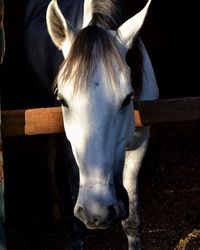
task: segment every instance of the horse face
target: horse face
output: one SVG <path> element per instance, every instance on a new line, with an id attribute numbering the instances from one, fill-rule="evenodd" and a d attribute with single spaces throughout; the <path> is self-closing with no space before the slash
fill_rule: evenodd
<path id="1" fill-rule="evenodd" d="M 61 99 L 64 124 L 66 135 L 71 144 L 74 156 L 79 167 L 80 179 L 80 188 L 77 202 L 74 211 L 76 216 L 84 222 L 88 228 L 107 228 L 114 219 L 128 215 L 125 209 L 125 192 L 122 185 L 122 173 L 125 154 L 125 148 L 130 138 L 132 138 L 134 131 L 134 122 L 132 112 L 132 98 L 133 94 L 131 85 L 125 79 L 122 74 L 119 78 L 119 84 L 114 91 L 110 85 L 115 84 L 108 81 L 107 73 L 102 63 L 93 73 L 89 82 L 81 84 L 88 85 L 87 89 L 74 93 L 74 84 L 73 79 L 69 79 L 58 91 L 58 97 Z M 129 76 L 129 70 L 127 66 L 127 73 Z"/>
<path id="2" fill-rule="evenodd" d="M 125 193 L 122 184 L 122 174 L 125 155 L 125 149 L 129 139 L 133 137 L 134 129 L 134 123 L 132 111 L 131 99 L 133 95 L 130 80 L 130 72 L 127 65 L 124 63 L 126 54 L 142 25 L 147 12 L 150 1 L 147 3 L 143 10 L 120 26 L 117 32 L 107 31 L 107 35 L 113 38 L 115 45 L 112 50 L 115 53 L 106 55 L 111 49 L 104 50 L 109 39 L 105 40 L 105 32 L 100 35 L 101 39 L 96 43 L 97 32 L 86 36 L 86 30 L 92 30 L 86 25 L 90 22 L 92 14 L 91 9 L 91 0 L 85 1 L 85 10 L 83 21 L 83 26 L 86 27 L 82 33 L 84 39 L 77 39 L 79 32 L 63 17 L 55 0 L 52 0 L 47 11 L 47 23 L 48 31 L 53 41 L 58 48 L 61 49 L 66 60 L 70 62 L 66 67 L 62 67 L 58 75 L 58 96 L 61 100 L 64 124 L 66 135 L 70 142 L 72 147 L 73 153 L 79 167 L 80 177 L 80 187 L 77 202 L 74 210 L 75 216 L 85 223 L 87 227 L 92 229 L 101 228 L 106 228 L 111 224 L 114 219 L 124 217 L 127 215 L 125 207 L 128 199 L 124 199 Z M 83 74 L 80 81 L 82 86 L 88 86 L 85 89 L 81 88 L 76 92 L 75 89 L 78 74 Z M 103 46 L 100 50 L 99 46 L 103 44 L 99 41 L 104 41 Z M 108 75 L 109 67 L 113 73 Z M 86 76 L 83 72 L 90 71 Z M 76 56 L 83 52 L 83 56 Z M 96 26 L 95 32 L 99 30 Z M 96 63 L 93 67 L 90 64 Z M 86 41 L 83 45 L 81 41 Z M 91 46 L 87 46 L 88 42 Z M 63 76 L 67 76 L 65 80 Z"/>

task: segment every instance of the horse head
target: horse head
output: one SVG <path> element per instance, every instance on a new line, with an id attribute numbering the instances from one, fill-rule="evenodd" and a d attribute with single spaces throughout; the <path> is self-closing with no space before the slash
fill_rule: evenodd
<path id="1" fill-rule="evenodd" d="M 115 31 L 107 29 L 94 23 L 92 19 L 93 9 L 90 1 L 85 1 L 83 20 L 83 28 L 79 31 L 69 23 L 62 14 L 57 4 L 57 0 L 52 0 L 49 5 L 47 11 L 47 25 L 50 36 L 55 45 L 63 52 L 64 60 L 61 66 L 56 79 L 57 95 L 61 102 L 64 125 L 66 135 L 71 144 L 73 153 L 79 168 L 80 184 L 78 198 L 74 209 L 74 213 L 77 218 L 84 222 L 87 227 L 91 229 L 107 228 L 116 219 L 128 216 L 127 207 L 127 196 L 122 184 L 123 168 L 126 148 L 133 137 L 135 129 L 134 117 L 132 111 L 134 94 L 130 78 L 130 69 L 126 63 L 126 55 L 143 24 L 151 0 L 149 0 L 145 7 L 137 14 L 125 22 Z"/>

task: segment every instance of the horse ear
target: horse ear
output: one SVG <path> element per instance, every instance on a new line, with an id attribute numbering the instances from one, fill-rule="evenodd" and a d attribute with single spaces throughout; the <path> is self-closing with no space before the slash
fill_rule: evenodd
<path id="1" fill-rule="evenodd" d="M 48 6 L 46 14 L 46 19 L 48 32 L 52 40 L 57 47 L 65 53 L 66 47 L 70 48 L 73 40 L 74 40 L 76 33 L 76 31 L 71 24 L 67 21 L 65 19 L 60 10 L 56 0 L 52 0 Z"/>
<path id="2" fill-rule="evenodd" d="M 130 48 L 133 42 L 141 28 L 143 24 L 148 11 L 151 0 L 149 0 L 143 9 L 134 16 L 133 17 L 129 19 L 118 28 L 118 35 L 120 39 L 124 46 L 128 49 Z"/>
<path id="3" fill-rule="evenodd" d="M 92 12 L 92 0 L 85 0 L 84 3 L 84 9 L 83 18 L 83 22 L 82 29 L 86 27 L 87 27 L 90 22 L 92 18 L 93 13 Z"/>

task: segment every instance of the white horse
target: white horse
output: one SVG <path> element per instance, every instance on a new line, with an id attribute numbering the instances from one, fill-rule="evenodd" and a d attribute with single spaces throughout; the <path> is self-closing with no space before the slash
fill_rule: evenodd
<path id="1" fill-rule="evenodd" d="M 152 100 L 158 98 L 158 90 L 152 66 L 146 50 L 141 40 L 139 40 L 139 49 L 143 59 L 142 68 L 142 90 L 138 96 L 134 90 L 134 81 L 131 85 L 131 70 L 126 62 L 126 54 L 136 40 L 146 17 L 151 0 L 148 1 L 146 5 L 141 11 L 114 30 L 110 29 L 110 23 L 114 20 L 115 14 L 114 1 L 99 1 L 95 0 L 75 1 L 63 1 L 59 7 L 56 0 L 44 4 L 43 8 L 32 0 L 29 5 L 26 19 L 28 20 L 31 28 L 27 29 L 27 44 L 34 40 L 38 39 L 35 51 L 37 60 L 33 60 L 31 49 L 27 50 L 31 62 L 41 79 L 45 82 L 47 78 L 44 74 L 45 63 L 42 59 L 45 52 L 50 60 L 53 74 L 58 70 L 55 82 L 56 94 L 61 103 L 65 132 L 67 138 L 70 142 L 75 159 L 79 169 L 79 191 L 74 210 L 74 215 L 85 224 L 88 229 L 104 229 L 110 227 L 113 221 L 121 218 L 123 227 L 128 239 L 129 250 L 139 249 L 140 245 L 139 227 L 140 221 L 138 213 L 137 180 L 140 167 L 147 148 L 149 136 L 149 127 L 136 128 L 133 113 L 133 99 L 142 100 Z M 55 49 L 49 42 L 45 30 L 45 22 L 36 11 L 38 18 L 33 19 L 34 6 L 44 10 L 47 5 L 46 19 L 48 32 L 53 42 L 62 52 L 64 59 L 58 71 L 61 60 L 60 54 L 56 52 L 59 58 L 53 58 Z M 34 33 L 32 27 L 42 21 L 44 21 L 38 30 Z M 82 249 L 82 241 L 75 248 Z M 39 36 L 45 36 L 46 42 Z M 35 21 L 30 23 L 30 17 Z"/>

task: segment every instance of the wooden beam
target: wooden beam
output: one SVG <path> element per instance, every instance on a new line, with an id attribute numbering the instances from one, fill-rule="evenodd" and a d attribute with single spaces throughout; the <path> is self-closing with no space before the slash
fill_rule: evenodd
<path id="1" fill-rule="evenodd" d="M 168 123 L 177 122 L 200 121 L 200 97 L 191 97 L 186 98 L 170 99 L 165 100 L 147 101 L 140 101 L 135 103 L 135 107 L 134 114 L 136 122 L 136 126 L 140 127 L 145 126 Z M 11 136 L 32 135 L 47 134 L 60 133 L 64 131 L 63 124 L 62 116 L 60 107 L 53 107 L 49 108 L 43 108 L 23 110 L 8 110 L 2 111 L 2 136 Z"/>
<path id="2" fill-rule="evenodd" d="M 161 100 L 149 101 L 137 102 L 138 109 L 140 112 L 141 119 L 143 126 L 148 125 L 165 124 L 177 122 L 179 122 L 200 121 L 200 97 L 186 97 L 188 98 L 166 99 Z"/>
<path id="3" fill-rule="evenodd" d="M 64 131 L 63 124 L 62 116 L 60 107 L 53 107 L 49 108 L 42 108 L 22 110 L 10 110 L 2 111 L 2 136 L 12 136 L 31 135 L 48 134 L 59 133 Z"/>

